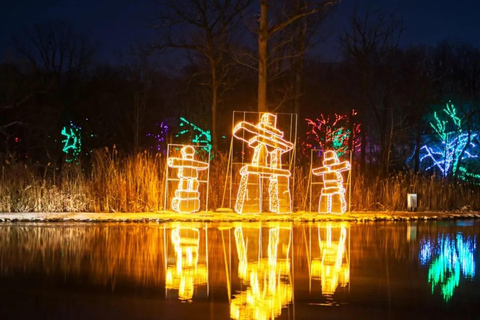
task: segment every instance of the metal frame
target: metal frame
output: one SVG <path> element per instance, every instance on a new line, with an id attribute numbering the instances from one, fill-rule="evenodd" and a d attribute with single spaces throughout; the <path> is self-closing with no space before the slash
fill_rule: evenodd
<path id="1" fill-rule="evenodd" d="M 313 189 L 313 185 L 319 185 L 323 184 L 323 181 L 313 181 L 313 176 L 312 172 L 313 168 L 313 158 L 314 152 L 318 152 L 320 150 L 318 149 L 311 149 L 310 160 L 310 164 L 308 184 L 309 186 L 309 212 L 314 212 L 312 211 Z M 351 192 L 352 184 L 352 173 L 353 169 L 352 160 L 353 155 L 352 151 L 349 151 L 349 159 L 351 165 L 351 169 L 348 171 L 348 175 L 345 183 L 345 180 L 343 185 L 347 185 L 348 195 L 348 211 L 345 211 L 350 213 L 351 211 L 351 198 L 352 190 Z M 314 211 L 318 213 L 318 210 Z"/>
<path id="2" fill-rule="evenodd" d="M 180 149 L 186 146 L 190 146 L 194 148 L 198 152 L 204 152 L 208 154 L 208 168 L 206 171 L 207 176 L 206 180 L 198 179 L 199 184 L 206 184 L 206 190 L 204 198 L 202 195 L 199 199 L 205 198 L 205 208 L 203 211 L 208 211 L 209 191 L 209 178 L 210 168 L 211 152 L 203 149 L 208 146 L 202 145 L 178 144 L 167 144 L 167 153 L 166 157 L 167 161 L 170 156 L 170 152 L 171 148 L 178 148 Z M 177 178 L 171 178 L 169 175 L 169 167 L 167 162 L 165 165 L 165 179 L 164 202 L 164 211 L 167 211 L 167 205 L 168 189 L 169 183 L 181 181 Z M 200 208 L 202 202 L 200 199 Z M 198 211 L 201 212 L 201 209 Z"/>
<path id="3" fill-rule="evenodd" d="M 294 146 L 292 151 L 287 152 L 288 156 L 288 161 L 281 164 L 282 168 L 288 168 L 291 173 L 291 197 L 292 213 L 294 210 L 294 206 L 295 170 L 296 152 L 298 121 L 298 115 L 294 113 L 257 112 L 249 111 L 233 111 L 232 120 L 232 130 L 235 126 L 235 124 L 241 121 L 248 121 L 255 119 L 256 123 L 260 122 L 262 114 L 266 113 L 270 113 L 277 116 L 277 124 L 279 122 L 285 121 L 285 117 L 290 117 L 289 122 L 290 122 L 289 127 L 284 131 L 285 137 L 288 141 L 292 142 Z M 229 189 L 229 194 L 228 207 L 233 209 L 233 198 L 232 194 L 234 185 L 233 180 L 234 176 L 233 167 L 236 166 L 240 167 L 251 162 L 245 159 L 245 144 L 247 143 L 242 142 L 241 153 L 241 162 L 234 162 L 234 156 L 237 150 L 234 146 L 234 138 L 232 134 L 229 152 L 227 168 L 221 206 L 224 207 L 225 203 L 225 198 L 227 193 L 227 189 Z M 264 179 L 260 179 L 260 192 L 263 190 L 262 181 Z"/>

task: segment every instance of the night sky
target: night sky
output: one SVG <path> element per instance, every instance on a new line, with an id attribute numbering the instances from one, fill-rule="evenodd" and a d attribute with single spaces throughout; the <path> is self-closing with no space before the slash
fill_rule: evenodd
<path id="1" fill-rule="evenodd" d="M 155 36 L 154 31 L 148 27 L 155 21 L 156 6 L 152 1 L 148 0 L 0 0 L 1 5 L 0 16 L 0 61 L 8 54 L 8 47 L 12 33 L 17 33 L 26 25 L 61 19 L 71 23 L 75 30 L 92 34 L 92 39 L 100 45 L 99 59 L 115 63 L 116 54 L 126 50 L 131 45 L 139 41 L 143 42 L 153 40 Z M 349 17 L 356 5 L 364 8 L 369 4 L 375 3 L 375 7 L 390 11 L 397 10 L 399 18 L 403 16 L 405 29 L 401 41 L 402 47 L 411 44 L 422 44 L 433 45 L 444 39 L 474 43 L 475 47 L 480 47 L 480 24 L 478 17 L 480 10 L 480 1 L 472 0 L 401 0 L 366 1 L 352 0 L 343 0 L 339 5 L 334 15 L 329 18 L 324 28 L 324 32 L 330 35 L 329 40 L 316 49 L 328 58 L 335 58 L 340 52 L 337 41 L 339 33 L 348 26 Z"/>

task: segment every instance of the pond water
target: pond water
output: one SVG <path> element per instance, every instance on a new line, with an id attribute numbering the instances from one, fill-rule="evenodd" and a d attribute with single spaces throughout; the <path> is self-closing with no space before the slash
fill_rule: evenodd
<path id="1" fill-rule="evenodd" d="M 477 249 L 480 220 L 443 221 L 359 224 L 355 223 L 237 223 L 101 224 L 65 223 L 43 224 L 0 224 L 0 319 L 301 319 L 480 319 L 479 253 Z"/>

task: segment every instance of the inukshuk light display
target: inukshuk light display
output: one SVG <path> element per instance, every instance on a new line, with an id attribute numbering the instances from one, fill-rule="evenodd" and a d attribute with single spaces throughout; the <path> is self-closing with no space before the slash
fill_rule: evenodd
<path id="1" fill-rule="evenodd" d="M 340 162 L 337 155 L 334 151 L 329 150 L 324 153 L 323 166 L 312 170 L 313 175 L 322 176 L 324 184 L 321 193 L 319 203 L 319 213 L 344 213 L 346 210 L 345 189 L 343 186 L 343 178 L 341 172 L 350 170 L 350 163 L 347 161 Z"/>
<path id="2" fill-rule="evenodd" d="M 177 168 L 178 172 L 177 177 L 180 179 L 178 185 L 175 195 L 171 203 L 172 210 L 182 213 L 189 213 L 198 211 L 200 208 L 200 196 L 199 189 L 198 172 L 202 170 L 208 170 L 209 164 L 205 162 L 194 160 L 195 150 L 193 146 L 184 146 L 181 150 L 182 158 L 170 157 L 168 159 L 168 166 L 172 168 Z"/>
<path id="3" fill-rule="evenodd" d="M 236 213 L 260 213 L 262 209 L 262 193 L 260 179 L 265 178 L 269 179 L 269 186 L 268 190 L 269 198 L 269 211 L 276 213 L 291 213 L 291 200 L 289 187 L 290 171 L 281 168 L 281 155 L 293 149 L 293 144 L 283 138 L 284 133 L 276 128 L 276 115 L 268 113 L 261 115 L 261 121 L 256 125 L 243 121 L 236 125 L 233 131 L 234 137 L 247 143 L 249 147 L 253 148 L 254 152 L 251 163 L 243 166 L 240 171 L 241 178 L 235 206 Z"/>

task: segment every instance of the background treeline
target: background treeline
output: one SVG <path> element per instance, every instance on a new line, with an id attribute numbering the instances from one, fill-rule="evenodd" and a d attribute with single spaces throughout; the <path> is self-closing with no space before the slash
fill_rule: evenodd
<path id="1" fill-rule="evenodd" d="M 181 116 L 212 133 L 213 150 L 217 155 L 212 165 L 225 166 L 230 141 L 232 111 L 239 110 L 298 113 L 299 139 L 297 154 L 301 155 L 302 141 L 306 140 L 307 118 L 314 119 L 324 115 L 357 113 L 349 122 L 360 125 L 360 131 L 349 149 L 354 151 L 354 202 L 354 209 L 404 209 L 404 193 L 411 191 L 420 193 L 424 209 L 449 210 L 470 206 L 478 208 L 478 189 L 457 181 L 460 171 L 453 168 L 442 175 L 434 168 L 425 175 L 415 175 L 426 167 L 421 162 L 421 146 L 438 135 L 429 123 L 435 121 L 434 112 L 441 113 L 447 103 L 454 105 L 470 144 L 478 143 L 476 133 L 480 131 L 480 50 L 470 44 L 445 41 L 433 47 L 417 45 L 406 48 L 399 46 L 403 27 L 401 19 L 393 14 L 370 9 L 356 11 L 338 42 L 343 51 L 335 61 L 324 61 L 319 55 L 325 35 L 322 26 L 327 16 L 335 14 L 335 1 L 294 2 L 287 1 L 265 7 L 267 2 L 199 0 L 179 1 L 158 1 L 159 19 L 153 27 L 159 32 L 156 42 L 139 44 L 116 56 L 114 63 L 99 61 L 100 46 L 65 22 L 60 21 L 30 26 L 12 36 L 12 45 L 0 63 L 0 160 L 2 164 L 1 211 L 63 210 L 126 211 L 157 210 L 163 208 L 160 183 L 134 181 L 139 166 L 156 164 L 151 170 L 152 179 L 162 180 L 163 148 L 167 142 L 187 143 L 194 133 L 178 136 Z M 65 162 L 61 130 L 71 122 L 82 129 L 82 149 L 78 165 Z M 299 172 L 297 192 L 306 195 L 309 159 L 300 155 L 296 165 Z M 39 200 L 58 191 L 73 203 L 72 196 L 83 198 L 71 207 L 63 202 L 51 207 Z M 130 170 L 132 182 L 126 176 L 115 182 L 105 172 L 117 173 Z M 168 133 L 159 143 L 160 124 L 168 126 Z M 116 195 L 112 195 L 110 184 L 125 188 Z M 461 161 L 473 152 L 465 148 L 457 158 Z M 300 196 L 295 207 L 303 211 L 305 202 Z M 35 188 L 36 198 L 22 201 Z M 479 167 L 476 160 L 468 164 L 473 171 Z M 222 181 L 224 175 L 219 172 L 216 177 Z M 224 184 L 212 182 L 217 189 Z M 434 202 L 427 194 L 439 199 Z M 217 194 L 224 190 L 211 190 Z"/>

